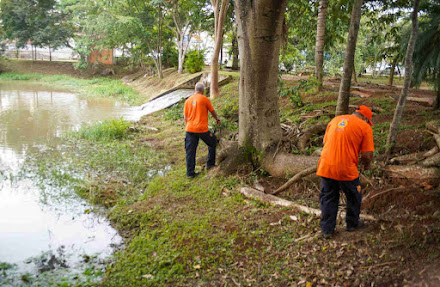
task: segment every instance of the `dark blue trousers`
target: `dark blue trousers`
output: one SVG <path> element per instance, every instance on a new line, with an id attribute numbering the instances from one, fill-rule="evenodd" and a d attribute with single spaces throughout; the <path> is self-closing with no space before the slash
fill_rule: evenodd
<path id="1" fill-rule="evenodd" d="M 362 199 L 361 189 L 359 177 L 352 181 L 339 181 L 322 177 L 321 184 L 320 205 L 321 203 L 321 228 L 323 233 L 333 233 L 335 229 L 339 202 L 339 191 L 342 189 L 346 196 L 347 202 L 346 220 L 347 228 L 357 227 L 359 221 L 359 217 Z"/>
<path id="2" fill-rule="evenodd" d="M 196 152 L 199 141 L 201 138 L 208 146 L 208 160 L 206 165 L 208 169 L 215 165 L 216 152 L 217 138 L 213 133 L 209 131 L 205 133 L 196 133 L 186 132 L 185 142 L 186 156 L 187 176 L 191 176 L 195 174 L 196 156 Z"/>

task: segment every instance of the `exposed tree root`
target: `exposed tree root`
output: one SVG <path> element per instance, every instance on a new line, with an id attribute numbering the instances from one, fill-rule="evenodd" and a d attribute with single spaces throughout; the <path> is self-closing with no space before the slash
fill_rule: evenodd
<path id="1" fill-rule="evenodd" d="M 316 172 L 317 168 L 316 166 L 312 167 L 311 167 L 298 173 L 289 180 L 283 185 L 273 192 L 272 195 L 275 195 L 286 189 L 294 183 L 300 180 L 304 177 L 311 174 Z"/>

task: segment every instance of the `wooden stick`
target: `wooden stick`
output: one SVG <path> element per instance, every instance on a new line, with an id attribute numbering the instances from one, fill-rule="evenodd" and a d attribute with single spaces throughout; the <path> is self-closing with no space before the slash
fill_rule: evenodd
<path id="1" fill-rule="evenodd" d="M 359 172 L 360 178 L 362 181 L 366 181 L 369 185 L 374 187 L 374 185 L 372 181 L 367 177 L 364 175 L 360 173 Z"/>
<path id="2" fill-rule="evenodd" d="M 278 197 L 270 194 L 266 194 L 262 192 L 252 188 L 248 187 L 241 187 L 238 191 L 244 195 L 244 196 L 267 203 L 274 205 L 277 205 L 287 207 L 292 207 L 298 210 L 308 214 L 312 214 L 317 216 L 321 216 L 321 211 L 317 209 L 301 205 Z M 374 216 L 361 214 L 359 218 L 369 221 L 375 221 L 377 220 Z M 345 217 L 347 213 L 343 212 L 340 212 L 340 215 Z"/>
<path id="3" fill-rule="evenodd" d="M 374 265 L 364 266 L 359 267 L 362 269 L 367 269 L 376 267 L 380 267 L 388 265 L 394 264 L 398 263 L 396 261 L 392 261 L 390 262 L 386 262 Z"/>
<path id="4" fill-rule="evenodd" d="M 365 198 L 366 199 L 368 199 L 369 197 L 370 200 L 374 198 L 384 194 L 392 191 L 399 190 L 406 188 L 407 187 L 397 187 L 395 188 L 391 188 L 386 190 L 373 195 Z"/>
<path id="5" fill-rule="evenodd" d="M 312 167 L 311 167 L 298 173 L 290 179 L 283 185 L 273 192 L 272 195 L 275 195 L 286 189 L 294 183 L 298 181 L 304 177 L 313 173 L 316 172 L 317 168 L 316 166 Z"/>

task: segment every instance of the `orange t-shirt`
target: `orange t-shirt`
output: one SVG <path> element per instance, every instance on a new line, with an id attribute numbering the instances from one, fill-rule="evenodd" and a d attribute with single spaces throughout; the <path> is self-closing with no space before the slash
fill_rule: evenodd
<path id="1" fill-rule="evenodd" d="M 319 176 L 341 181 L 350 181 L 359 177 L 358 169 L 359 157 L 360 152 L 365 152 L 374 151 L 373 132 L 371 126 L 361 119 L 354 115 L 342 115 L 335 118 L 328 124 L 324 138 L 324 145 L 318 165 L 317 174 Z"/>
<path id="2" fill-rule="evenodd" d="M 205 96 L 201 94 L 197 93 L 188 98 L 185 102 L 184 107 L 184 115 L 187 121 L 186 124 L 186 131 L 196 133 L 203 133 L 208 132 L 208 111 L 213 111 L 214 109 L 209 99 Z"/>

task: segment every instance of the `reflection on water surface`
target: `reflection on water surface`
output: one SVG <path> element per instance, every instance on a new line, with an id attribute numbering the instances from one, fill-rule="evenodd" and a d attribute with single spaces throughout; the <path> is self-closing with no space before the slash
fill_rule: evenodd
<path id="1" fill-rule="evenodd" d="M 64 263 L 59 265 L 74 267 L 86 255 L 98 254 L 103 258 L 111 254 L 113 246 L 121 243 L 121 238 L 101 215 L 86 212 L 91 208 L 86 202 L 74 196 L 55 200 L 56 196 L 47 198 L 47 193 L 60 193 L 64 191 L 46 187 L 44 192 L 35 182 L 25 177 L 15 177 L 22 168 L 25 158 L 49 145 L 56 145 L 58 137 L 66 131 L 79 128 L 81 125 L 107 119 L 118 118 L 130 112 L 130 108 L 112 101 L 79 99 L 75 94 L 60 90 L 51 90 L 38 85 L 33 85 L 22 82 L 0 82 L 0 263 L 17 264 L 16 270 L 21 272 L 26 271 L 31 273 L 40 268 L 33 258 L 49 255 L 46 263 L 50 261 L 52 255 L 61 256 Z"/>

